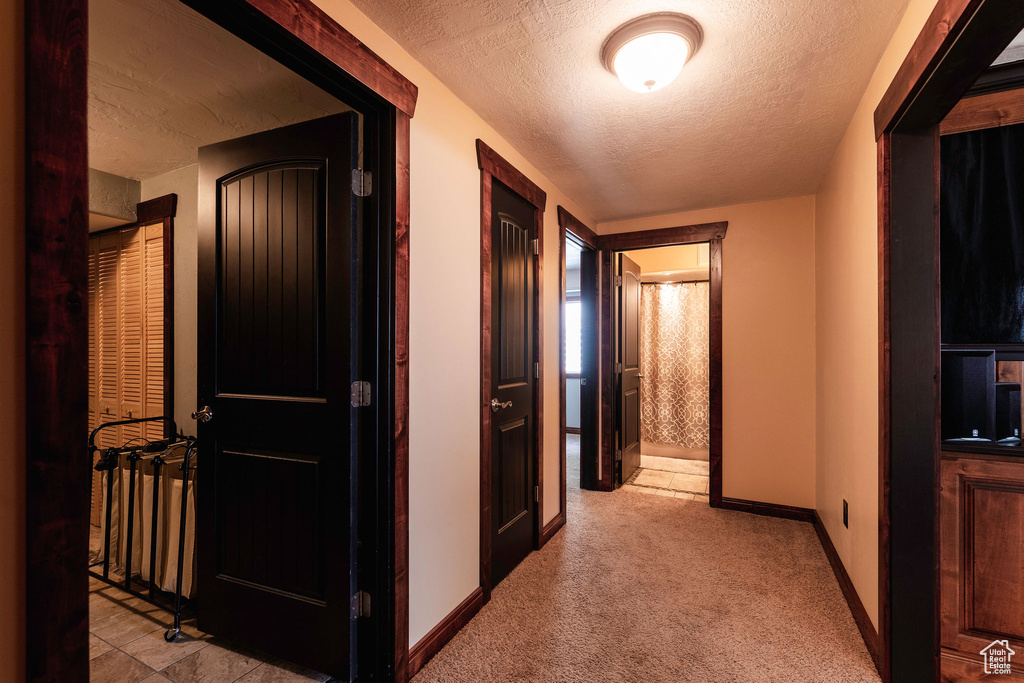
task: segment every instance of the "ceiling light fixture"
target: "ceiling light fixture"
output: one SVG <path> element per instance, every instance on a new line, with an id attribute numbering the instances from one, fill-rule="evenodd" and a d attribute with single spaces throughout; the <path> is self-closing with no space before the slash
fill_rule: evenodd
<path id="1" fill-rule="evenodd" d="M 696 20 L 684 14 L 664 12 L 646 15 L 625 23 L 610 34 L 603 45 L 601 53 L 604 66 L 619 78 L 626 87 L 636 92 L 652 92 L 666 86 L 677 77 L 683 67 L 699 48 L 703 39 L 703 30 Z"/>

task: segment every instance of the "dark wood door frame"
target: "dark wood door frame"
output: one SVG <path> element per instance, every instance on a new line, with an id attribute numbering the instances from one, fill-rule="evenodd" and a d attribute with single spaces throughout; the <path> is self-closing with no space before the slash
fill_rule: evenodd
<path id="1" fill-rule="evenodd" d="M 480 584 L 483 595 L 483 605 L 489 601 L 492 587 L 491 578 L 491 494 L 491 382 L 492 354 L 491 350 L 492 280 L 491 276 L 492 186 L 494 181 L 500 182 L 534 207 L 534 231 L 537 241 L 537 256 L 534 260 L 534 357 L 539 366 L 534 385 L 534 425 L 533 464 L 535 480 L 532 484 L 539 489 L 534 530 L 534 549 L 540 549 L 544 532 L 543 523 L 543 419 L 543 381 L 544 377 L 542 311 L 543 216 L 546 204 L 546 193 L 481 140 L 476 140 L 478 164 L 481 172 L 481 303 L 480 485 Z"/>
<path id="2" fill-rule="evenodd" d="M 879 664 L 883 681 L 939 680 L 938 532 L 939 388 L 939 125 L 970 87 L 1024 25 L 1024 6 L 1017 0 L 940 0 L 873 114 L 878 145 L 879 401 Z"/>
<path id="3" fill-rule="evenodd" d="M 592 230 L 559 204 L 557 211 L 559 230 L 559 289 L 560 293 L 559 312 L 559 321 L 560 333 L 559 337 L 560 397 L 560 444 L 559 448 L 560 468 L 560 513 L 545 529 L 542 539 L 542 544 L 547 542 L 566 522 L 566 457 L 565 434 L 569 431 L 566 426 L 566 386 L 567 374 L 565 368 L 565 305 L 567 300 L 566 287 L 566 251 L 567 239 L 570 234 L 586 248 L 597 250 L 598 236 Z"/>
<path id="4" fill-rule="evenodd" d="M 86 465 L 87 367 L 88 156 L 87 151 L 87 0 L 41 0 L 25 3 L 25 81 L 33 85 L 25 91 L 26 397 L 26 675 L 29 680 L 88 681 L 88 585 L 86 577 L 90 473 Z M 382 475 L 380 506 L 381 580 L 388 593 L 374 598 L 375 630 L 382 678 L 408 680 L 408 390 L 409 128 L 418 89 L 309 0 L 233 0 L 216 4 L 188 0 L 187 4 L 328 91 L 377 114 L 367 133 L 379 160 L 374 187 L 394 199 L 376 213 L 381 266 L 382 336 L 377 396 L 388 397 L 378 417 Z"/>
<path id="5" fill-rule="evenodd" d="M 709 412 L 710 432 L 709 455 L 710 476 L 709 487 L 709 502 L 712 507 L 730 507 L 730 501 L 722 497 L 722 291 L 723 284 L 722 247 L 728 228 L 727 221 L 652 230 L 600 235 L 597 242 L 601 251 L 602 286 L 601 291 L 601 338 L 600 342 L 601 384 L 601 443 L 600 456 L 602 460 L 600 488 L 606 491 L 614 490 L 613 400 L 615 388 L 613 365 L 614 280 L 612 276 L 613 252 L 636 249 L 708 242 L 710 246 L 709 267 Z"/>

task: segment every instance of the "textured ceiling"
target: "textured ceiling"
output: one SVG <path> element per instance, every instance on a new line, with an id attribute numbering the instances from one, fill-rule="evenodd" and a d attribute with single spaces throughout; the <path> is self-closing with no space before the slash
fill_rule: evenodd
<path id="1" fill-rule="evenodd" d="M 993 65 L 1001 65 L 1024 60 L 1024 31 L 1011 42 L 1000 56 L 994 61 Z"/>
<path id="2" fill-rule="evenodd" d="M 907 0 L 685 0 L 667 3 L 662 0 L 353 0 L 358 7 L 435 74 L 564 191 L 602 221 L 815 192 L 884 49 L 907 5 Z M 654 94 L 631 93 L 603 68 L 598 54 L 605 37 L 623 22 L 652 11 L 684 12 L 699 20 L 705 31 L 704 44 L 676 81 Z"/>
<path id="3" fill-rule="evenodd" d="M 342 103 L 176 0 L 91 0 L 89 4 L 89 143 L 90 167 L 139 181 L 197 162 L 197 147 L 346 110 Z"/>

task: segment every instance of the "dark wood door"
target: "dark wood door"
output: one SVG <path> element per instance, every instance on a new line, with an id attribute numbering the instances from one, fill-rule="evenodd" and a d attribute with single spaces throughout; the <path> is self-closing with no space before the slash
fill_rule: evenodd
<path id="1" fill-rule="evenodd" d="M 619 433 L 621 456 L 621 474 L 620 483 L 626 482 L 640 465 L 640 429 L 641 425 L 640 384 L 641 378 L 640 369 L 640 267 L 623 254 L 619 254 L 618 274 L 620 279 L 619 294 L 619 352 L 617 361 L 620 365 L 619 402 Z"/>
<path id="2" fill-rule="evenodd" d="M 492 489 L 491 524 L 492 550 L 491 586 L 495 586 L 530 553 L 533 547 L 536 509 L 533 464 L 535 419 L 534 402 L 535 363 L 534 350 L 534 207 L 496 181 L 492 190 L 492 403 L 491 437 Z"/>
<path id="3" fill-rule="evenodd" d="M 357 131 L 355 114 L 346 113 L 200 148 L 199 306 L 198 401 L 212 411 L 212 419 L 198 424 L 200 446 L 197 492 L 199 625 L 202 630 L 348 680 L 352 632 L 353 520 L 351 485 L 354 468 L 350 364 L 354 351 L 352 340 L 354 209 L 351 182 Z"/>
<path id="4" fill-rule="evenodd" d="M 581 381 L 580 392 L 580 488 L 595 490 L 598 484 L 597 472 L 599 415 L 598 396 L 598 345 L 599 333 L 597 317 L 599 290 L 598 270 L 599 266 L 598 251 L 584 248 L 581 253 Z"/>

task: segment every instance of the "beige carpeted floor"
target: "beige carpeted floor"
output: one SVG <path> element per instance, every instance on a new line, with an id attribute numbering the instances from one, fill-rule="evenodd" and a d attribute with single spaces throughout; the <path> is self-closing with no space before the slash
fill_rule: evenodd
<path id="1" fill-rule="evenodd" d="M 642 681 L 814 682 L 875 681 L 879 680 L 811 524 L 709 509 L 705 503 L 621 491 L 606 493 L 578 490 L 578 455 L 569 452 L 568 524 L 541 551 L 533 553 L 493 591 L 491 601 L 415 678 L 415 683 L 438 681 L 544 681 L 556 682 Z"/>

